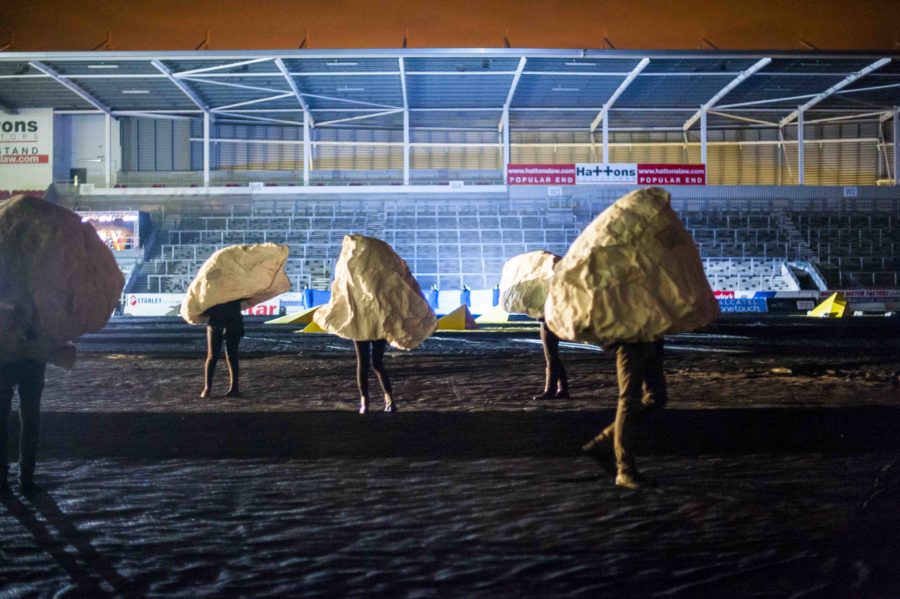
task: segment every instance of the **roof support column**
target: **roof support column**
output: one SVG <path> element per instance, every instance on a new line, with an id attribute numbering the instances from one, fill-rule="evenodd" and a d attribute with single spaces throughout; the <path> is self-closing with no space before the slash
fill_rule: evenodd
<path id="1" fill-rule="evenodd" d="M 403 113 L 403 185 L 410 185 L 410 141 L 409 118 L 409 112 L 406 108 Z"/>
<path id="2" fill-rule="evenodd" d="M 609 140 L 608 117 L 608 111 L 605 109 L 601 110 L 602 118 L 601 125 L 602 123 L 602 163 L 609 163 Z"/>
<path id="3" fill-rule="evenodd" d="M 510 160 L 510 146 L 509 123 L 509 112 L 508 108 L 504 108 L 502 114 L 502 144 L 503 162 L 502 166 L 503 170 L 503 178 L 504 184 L 508 184 L 508 167 Z"/>
<path id="4" fill-rule="evenodd" d="M 797 166 L 798 172 L 797 179 L 799 185 L 805 185 L 805 155 L 804 142 L 805 138 L 804 123 L 804 111 L 801 106 L 797 112 L 797 142 L 798 146 L 797 155 Z"/>
<path id="5" fill-rule="evenodd" d="M 700 137 L 701 135 L 700 141 L 701 145 L 700 150 L 700 160 L 703 165 L 707 167 L 707 110 L 703 108 L 700 112 Z"/>
<path id="6" fill-rule="evenodd" d="M 309 186 L 311 157 L 310 120 L 309 112 L 304 109 L 303 118 L 303 182 L 304 186 Z"/>
<path id="7" fill-rule="evenodd" d="M 109 112 L 104 115 L 104 132 L 105 148 L 104 169 L 105 187 L 109 189 L 112 185 L 112 155 L 112 118 Z"/>
<path id="8" fill-rule="evenodd" d="M 401 88 L 403 103 L 403 185 L 407 187 L 410 183 L 410 139 L 409 116 L 409 106 L 406 81 L 405 62 L 403 56 L 398 59 Z"/>
<path id="9" fill-rule="evenodd" d="M 203 117 L 203 187 L 210 187 L 210 112 L 204 112 Z"/>
<path id="10" fill-rule="evenodd" d="M 895 106 L 893 109 L 893 169 L 894 186 L 900 185 L 900 176 L 898 176 L 898 168 L 900 168 L 900 141 L 900 106 Z"/>

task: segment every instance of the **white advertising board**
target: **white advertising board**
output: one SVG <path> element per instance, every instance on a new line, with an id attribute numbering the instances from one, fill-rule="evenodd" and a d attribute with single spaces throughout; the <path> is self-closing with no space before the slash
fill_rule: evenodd
<path id="1" fill-rule="evenodd" d="M 186 294 L 138 294 L 127 294 L 125 298 L 124 314 L 130 316 L 178 316 L 181 303 Z"/>
<path id="2" fill-rule="evenodd" d="M 174 293 L 134 293 L 125 295 L 124 314 L 128 316 L 145 316 L 150 317 L 173 316 L 179 316 L 180 306 L 186 294 Z M 280 312 L 282 295 L 256 305 L 243 311 L 243 314 L 250 316 L 277 316 Z"/>
<path id="3" fill-rule="evenodd" d="M 53 109 L 20 109 L 17 114 L 0 113 L 0 190 L 44 190 L 52 183 L 53 149 Z"/>

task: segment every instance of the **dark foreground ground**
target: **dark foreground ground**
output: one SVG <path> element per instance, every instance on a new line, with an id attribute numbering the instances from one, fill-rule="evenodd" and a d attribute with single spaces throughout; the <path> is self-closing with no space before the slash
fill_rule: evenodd
<path id="1" fill-rule="evenodd" d="M 354 357 L 348 343 L 328 336 L 295 336 L 251 325 L 241 399 L 200 400 L 202 331 L 167 323 L 145 326 L 121 323 L 81 342 L 82 358 L 72 371 L 48 370 L 39 472 L 47 493 L 28 500 L 16 492 L 0 509 L 0 597 L 55 596 L 383 596 L 396 597 L 627 596 L 900 597 L 900 356 L 896 337 L 766 338 L 730 334 L 672 338 L 667 345 L 671 404 L 643 438 L 640 464 L 661 486 L 637 493 L 617 489 L 577 448 L 612 416 L 616 394 L 613 359 L 591 346 L 564 346 L 574 397 L 564 401 L 532 401 L 542 382 L 542 356 L 532 333 L 441 336 L 416 352 L 388 354 L 401 412 L 355 415 Z"/>

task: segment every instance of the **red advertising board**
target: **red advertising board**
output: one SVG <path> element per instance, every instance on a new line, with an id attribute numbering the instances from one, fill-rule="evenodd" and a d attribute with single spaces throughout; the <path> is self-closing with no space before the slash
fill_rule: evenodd
<path id="1" fill-rule="evenodd" d="M 637 164 L 637 181 L 638 185 L 706 185 L 706 169 L 704 164 Z"/>
<path id="2" fill-rule="evenodd" d="M 507 179 L 509 185 L 572 185 L 576 184 L 575 164 L 508 164 Z"/>
<path id="3" fill-rule="evenodd" d="M 0 155 L 0 164 L 47 164 L 49 161 L 49 155 L 45 154 L 12 154 L 10 155 Z"/>

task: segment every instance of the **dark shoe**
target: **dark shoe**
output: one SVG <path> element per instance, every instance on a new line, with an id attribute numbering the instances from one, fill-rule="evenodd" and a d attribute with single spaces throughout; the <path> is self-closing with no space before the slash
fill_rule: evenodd
<path id="1" fill-rule="evenodd" d="M 226 393 L 226 397 L 232 398 L 236 398 L 240 397 L 240 393 L 239 390 L 233 389 L 231 390 L 230 390 Z"/>
<path id="2" fill-rule="evenodd" d="M 652 480 L 648 479 L 637 473 L 619 473 L 616 477 L 615 484 L 620 487 L 632 490 L 639 490 L 651 487 L 655 487 L 656 483 Z"/>
<path id="3" fill-rule="evenodd" d="M 597 462 L 607 475 L 614 476 L 617 472 L 617 468 L 615 456 L 612 448 L 602 441 L 593 440 L 581 447 L 584 454 Z"/>
<path id="4" fill-rule="evenodd" d="M 21 493 L 28 497 L 33 497 L 43 492 L 43 488 L 34 482 L 33 478 L 30 477 L 26 478 L 20 478 L 19 484 Z"/>
<path id="5" fill-rule="evenodd" d="M 386 394 L 385 396 L 384 411 L 387 412 L 392 413 L 397 411 L 397 407 L 395 402 L 391 396 Z"/>
<path id="6" fill-rule="evenodd" d="M 5 477 L 2 479 L 0 479 L 0 497 L 8 497 L 11 493 L 10 487 L 8 482 Z"/>
<path id="7" fill-rule="evenodd" d="M 568 388 L 561 388 L 557 390 L 555 397 L 557 399 L 569 399 L 570 397 L 569 391 Z"/>
<path id="8" fill-rule="evenodd" d="M 534 400 L 545 400 L 552 399 L 556 398 L 556 394 L 557 393 L 545 390 L 544 392 L 539 395 L 531 397 Z"/>

